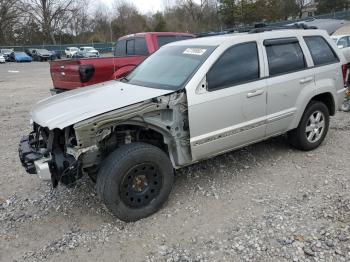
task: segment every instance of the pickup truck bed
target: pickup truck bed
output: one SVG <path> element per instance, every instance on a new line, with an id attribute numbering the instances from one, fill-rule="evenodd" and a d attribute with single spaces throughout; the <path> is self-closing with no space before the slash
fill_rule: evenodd
<path id="1" fill-rule="evenodd" d="M 51 91 L 54 94 L 107 81 L 124 77 L 128 74 L 148 56 L 164 45 L 171 42 L 193 38 L 195 35 L 184 33 L 162 32 L 160 33 L 140 33 L 121 37 L 117 42 L 114 53 L 114 57 L 98 58 L 90 58 L 55 61 L 50 62 L 50 71 L 54 87 Z"/>

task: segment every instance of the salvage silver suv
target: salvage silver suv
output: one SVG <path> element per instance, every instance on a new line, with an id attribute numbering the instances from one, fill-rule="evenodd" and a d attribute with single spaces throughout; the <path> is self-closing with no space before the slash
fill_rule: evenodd
<path id="1" fill-rule="evenodd" d="M 173 184 L 174 170 L 265 139 L 287 133 L 292 145 L 301 150 L 313 150 L 321 144 L 328 132 L 330 117 L 335 114 L 345 94 L 344 82 L 347 74 L 344 57 L 324 30 L 279 30 L 254 33 L 244 33 L 187 40 L 166 45 L 147 59 L 125 78 L 54 96 L 38 103 L 32 112 L 33 131 L 21 140 L 19 148 L 20 159 L 27 172 L 38 175 L 41 179 L 51 179 L 55 187 L 58 183 L 71 184 L 86 174 L 95 181 L 98 194 L 110 210 L 119 218 L 125 221 L 133 221 L 149 216 L 158 210 L 168 198 Z"/>

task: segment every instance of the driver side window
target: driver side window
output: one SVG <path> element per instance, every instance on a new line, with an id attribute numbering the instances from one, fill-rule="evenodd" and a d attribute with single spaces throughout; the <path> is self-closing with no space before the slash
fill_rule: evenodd
<path id="1" fill-rule="evenodd" d="M 207 75 L 208 91 L 212 91 L 234 86 L 237 85 L 246 83 L 251 81 L 258 80 L 260 76 L 258 51 L 256 42 L 245 43 L 236 45 L 232 47 L 225 51 L 210 70 Z"/>

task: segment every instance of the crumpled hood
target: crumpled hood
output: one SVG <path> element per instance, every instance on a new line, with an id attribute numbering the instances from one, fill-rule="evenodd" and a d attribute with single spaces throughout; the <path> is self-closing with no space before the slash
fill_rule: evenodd
<path id="1" fill-rule="evenodd" d="M 134 104 L 163 95 L 171 93 L 175 91 L 169 90 L 157 89 L 133 85 L 132 85 L 114 80 L 108 82 L 67 92 L 53 96 L 39 102 L 34 108 L 31 113 L 32 120 L 36 123 L 43 127 L 47 127 L 51 130 L 56 128 L 61 129 L 87 119 L 98 115 Z"/>

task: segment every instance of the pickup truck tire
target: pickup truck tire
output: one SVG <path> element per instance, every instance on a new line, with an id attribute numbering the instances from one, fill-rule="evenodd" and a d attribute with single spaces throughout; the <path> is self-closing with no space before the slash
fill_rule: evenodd
<path id="1" fill-rule="evenodd" d="M 320 146 L 327 134 L 329 129 L 329 123 L 330 119 L 328 107 L 324 103 L 317 101 L 311 101 L 307 107 L 303 115 L 298 127 L 294 130 L 290 131 L 288 135 L 291 144 L 298 149 L 305 151 L 313 150 Z"/>
<path id="2" fill-rule="evenodd" d="M 134 143 L 122 146 L 110 154 L 103 163 L 98 173 L 96 186 L 98 195 L 112 213 L 121 220 L 128 222 L 136 221 L 151 215 L 160 209 L 166 201 L 171 191 L 174 179 L 174 173 L 171 161 L 167 155 L 160 149 L 152 145 L 144 143 Z"/>

